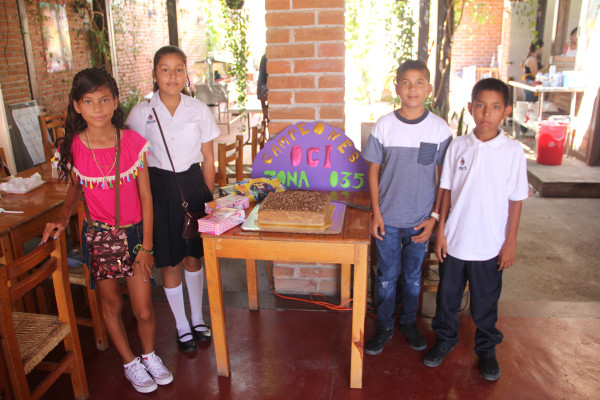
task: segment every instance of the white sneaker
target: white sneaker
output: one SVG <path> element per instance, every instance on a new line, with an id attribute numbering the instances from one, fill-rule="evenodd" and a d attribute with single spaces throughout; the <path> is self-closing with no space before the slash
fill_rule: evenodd
<path id="1" fill-rule="evenodd" d="M 142 356 L 142 363 L 146 368 L 154 380 L 158 385 L 165 385 L 171 383 L 173 380 L 173 376 L 171 372 L 165 367 L 161 359 L 154 352 L 147 356 Z"/>
<path id="2" fill-rule="evenodd" d="M 157 384 L 150 375 L 146 368 L 140 361 L 139 357 L 135 357 L 137 358 L 131 363 L 124 367 L 126 377 L 137 391 L 143 393 L 149 393 L 157 389 Z"/>

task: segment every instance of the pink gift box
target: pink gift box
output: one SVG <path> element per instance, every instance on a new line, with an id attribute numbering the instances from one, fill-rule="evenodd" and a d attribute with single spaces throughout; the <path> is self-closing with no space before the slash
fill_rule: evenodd
<path id="1" fill-rule="evenodd" d="M 249 208 L 249 201 L 248 197 L 235 194 L 232 194 L 225 196 L 206 203 L 205 204 L 205 211 L 207 214 L 211 214 L 216 211 L 220 210 L 224 208 L 231 208 L 243 210 Z"/>
<path id="2" fill-rule="evenodd" d="M 245 218 L 245 211 L 240 209 L 228 208 L 223 208 L 217 211 L 214 211 L 210 214 L 198 220 L 199 232 L 212 234 L 217 236 L 238 225 L 244 222 Z"/>

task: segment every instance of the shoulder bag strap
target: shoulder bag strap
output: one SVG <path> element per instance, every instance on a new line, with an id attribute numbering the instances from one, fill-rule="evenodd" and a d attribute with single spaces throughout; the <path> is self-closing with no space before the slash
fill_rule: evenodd
<path id="1" fill-rule="evenodd" d="M 120 145 L 121 141 L 120 134 L 120 129 L 116 129 L 117 141 L 116 151 L 115 172 L 115 181 L 114 185 L 115 189 L 115 228 L 120 228 L 120 163 Z M 84 206 L 85 216 L 88 221 L 88 232 L 92 227 L 92 221 L 87 203 L 84 195 Z"/>
<path id="2" fill-rule="evenodd" d="M 154 107 L 153 106 L 152 110 L 156 119 L 162 139 L 169 159 L 172 168 L 175 175 L 175 177 L 181 197 L 182 201 L 182 205 L 185 211 L 187 211 L 188 204 L 185 200 L 178 178 L 177 174 L 174 167 L 166 141 L 160 122 Z"/>

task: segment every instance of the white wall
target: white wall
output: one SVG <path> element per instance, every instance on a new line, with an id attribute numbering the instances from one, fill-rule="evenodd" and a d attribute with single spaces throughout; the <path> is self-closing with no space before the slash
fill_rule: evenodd
<path id="1" fill-rule="evenodd" d="M 567 40 L 570 33 L 572 29 L 579 26 L 579 24 L 581 13 L 582 6 L 583 0 L 571 0 L 567 28 Z"/>

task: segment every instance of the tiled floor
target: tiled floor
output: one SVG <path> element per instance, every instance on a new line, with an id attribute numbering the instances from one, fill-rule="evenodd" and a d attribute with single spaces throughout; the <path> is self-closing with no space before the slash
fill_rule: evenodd
<path id="1" fill-rule="evenodd" d="M 486 382 L 479 376 L 476 357 L 473 351 L 475 328 L 468 314 L 462 317 L 459 343 L 440 367 L 433 369 L 422 364 L 423 353 L 411 350 L 397 329 L 382 354 L 364 357 L 363 389 L 349 389 L 349 353 L 351 313 L 344 312 L 289 309 L 297 303 L 281 302 L 269 294 L 261 294 L 261 311 L 251 311 L 243 306 L 244 293 L 236 292 L 225 298 L 231 370 L 230 378 L 217 377 L 213 344 L 201 345 L 194 354 L 179 353 L 174 342 L 175 330 L 167 303 L 160 301 L 154 303 L 158 321 L 156 350 L 176 377 L 173 383 L 146 395 L 136 393 L 123 376 L 119 358 L 112 347 L 103 352 L 96 351 L 90 328 L 81 328 L 82 344 L 91 399 L 331 399 L 597 399 L 600 392 L 600 317 L 597 303 L 554 304 L 537 302 L 501 304 L 501 316 L 498 325 L 506 337 L 498 349 L 498 357 L 502 370 L 502 377 L 495 383 Z M 66 376 L 45 398 L 52 399 L 72 399 L 70 382 Z M 134 348 L 138 353 L 136 325 L 127 304 L 124 314 L 124 322 Z M 421 318 L 419 324 L 430 346 L 434 339 L 429 319 Z M 367 337 L 374 331 L 375 320 L 368 316 L 366 323 Z M 549 317 L 539 317 L 540 311 Z M 205 315 L 208 319 L 209 312 L 206 306 Z"/>

